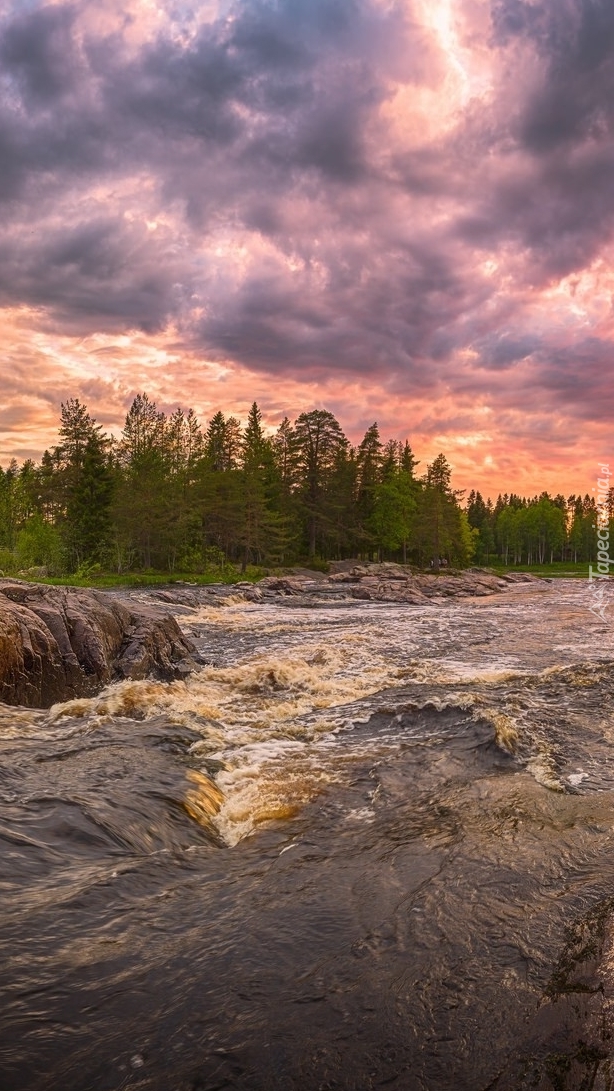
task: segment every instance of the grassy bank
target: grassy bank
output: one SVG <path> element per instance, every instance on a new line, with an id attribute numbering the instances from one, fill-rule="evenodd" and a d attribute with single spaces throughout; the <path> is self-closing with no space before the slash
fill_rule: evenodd
<path id="1" fill-rule="evenodd" d="M 523 572 L 545 577 L 572 578 L 588 578 L 589 572 L 588 562 L 581 562 L 559 561 L 554 563 L 525 565 L 504 565 L 493 561 L 488 567 L 498 574 L 519 572 Z"/>
<path id="2" fill-rule="evenodd" d="M 273 571 L 250 565 L 245 572 L 232 565 L 210 567 L 205 573 L 172 573 L 156 571 L 132 572 L 121 574 L 97 571 L 52 577 L 26 573 L 16 577 L 39 583 L 57 586 L 66 586 L 103 589 L 165 586 L 185 583 L 200 586 L 219 584 L 232 585 L 241 581 L 256 582 L 265 575 Z M 587 562 L 556 562 L 545 564 L 507 566 L 497 562 L 482 566 L 495 574 L 516 573 L 528 573 L 548 578 L 588 578 L 589 571 Z M 320 564 L 314 567 L 323 572 L 327 566 Z M 293 569 L 277 570 L 288 574 Z M 5 572 L 8 578 L 17 574 Z M 446 575 L 446 569 L 441 569 L 441 575 Z M 433 570 L 423 569 L 428 573 Z"/>
<path id="3" fill-rule="evenodd" d="M 75 574 L 54 577 L 24 575 L 16 578 L 27 579 L 33 582 L 54 586 L 65 586 L 102 589 L 163 586 L 188 583 L 193 585 L 204 586 L 221 583 L 231 585 L 241 581 L 255 582 L 264 575 L 264 570 L 250 567 L 243 573 L 232 567 L 227 566 L 200 574 L 188 573 L 175 573 L 171 575 L 167 572 L 135 572 L 122 574 L 112 573 L 94 573 L 86 575 Z"/>

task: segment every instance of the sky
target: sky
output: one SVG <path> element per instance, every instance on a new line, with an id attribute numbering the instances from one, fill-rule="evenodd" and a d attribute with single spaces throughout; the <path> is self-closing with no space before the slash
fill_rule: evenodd
<path id="1" fill-rule="evenodd" d="M 133 397 L 144 390 L 164 411 L 193 407 L 204 426 L 217 409 L 244 418 L 255 399 L 269 428 L 314 407 L 333 411 L 353 443 L 376 420 L 383 438 L 409 439 L 423 469 L 442 450 L 453 467 L 453 485 L 488 493 L 590 492 L 603 461 L 614 467 L 612 362 L 614 346 L 614 4 L 609 0 L 76 0 L 72 3 L 0 0 L 0 464 L 40 455 L 56 441 L 61 401 L 77 396 L 107 431 L 119 434 Z"/>

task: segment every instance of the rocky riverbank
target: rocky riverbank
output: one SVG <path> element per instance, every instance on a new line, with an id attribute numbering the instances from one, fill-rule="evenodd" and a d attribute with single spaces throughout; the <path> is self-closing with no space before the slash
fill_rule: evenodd
<path id="1" fill-rule="evenodd" d="M 57 701 L 95 692 L 112 680 L 152 676 L 167 680 L 182 676 L 194 668 L 194 647 L 183 635 L 175 619 L 156 606 L 119 598 L 99 591 L 47 586 L 6 579 L 0 581 L 0 700 L 5 703 L 45 708 Z"/>
<path id="2" fill-rule="evenodd" d="M 257 585 L 239 584 L 238 588 L 249 601 L 260 602 L 275 599 L 299 599 L 302 606 L 310 601 L 315 605 L 321 605 L 323 601 L 357 599 L 369 601 L 416 605 L 452 597 L 475 597 L 491 595 L 505 591 L 518 584 L 536 584 L 546 589 L 549 582 L 527 573 L 509 573 L 499 576 L 482 569 L 443 571 L 437 574 L 415 572 L 407 566 L 390 563 L 377 563 L 361 564 L 340 562 L 332 564 L 330 576 L 311 573 L 264 577 Z"/>
<path id="3" fill-rule="evenodd" d="M 256 603 L 276 602 L 288 606 L 316 607 L 327 603 L 357 600 L 414 605 L 456 597 L 489 596 L 509 589 L 513 584 L 538 584 L 547 589 L 547 582 L 526 574 L 495 575 L 480 569 L 434 574 L 414 573 L 410 568 L 390 563 L 366 564 L 339 562 L 328 576 L 306 571 L 263 578 L 258 584 L 242 583 L 232 586 L 197 587 L 183 584 L 157 590 L 110 592 L 35 584 L 13 579 L 0 579 L 0 702 L 41 708 L 77 696 L 94 693 L 113 680 L 151 676 L 164 680 L 185 676 L 196 666 L 198 654 L 173 617 L 174 606 L 198 608 L 204 604 L 221 605 L 230 597 Z"/>

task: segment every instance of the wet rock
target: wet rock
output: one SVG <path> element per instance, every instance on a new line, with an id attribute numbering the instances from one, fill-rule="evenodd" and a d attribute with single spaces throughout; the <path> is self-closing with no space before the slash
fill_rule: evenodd
<path id="1" fill-rule="evenodd" d="M 292 576 L 273 576 L 265 577 L 259 581 L 258 588 L 262 591 L 274 591 L 286 595 L 292 595 L 303 594 L 313 589 L 313 584 L 324 581 L 317 581 L 310 577 L 302 575 L 294 575 Z"/>
<path id="2" fill-rule="evenodd" d="M 459 570 L 448 569 L 438 574 L 416 572 L 409 566 L 393 563 L 360 563 L 352 562 L 334 562 L 332 575 L 327 575 L 305 570 L 265 577 L 256 584 L 245 581 L 232 585 L 209 585 L 205 587 L 175 584 L 171 587 L 147 591 L 147 600 L 155 602 L 170 615 L 173 605 L 195 610 L 204 605 L 220 607 L 229 601 L 243 601 L 255 604 L 275 603 L 288 607 L 305 608 L 337 603 L 349 603 L 354 600 L 411 605 L 421 605 L 431 600 L 435 602 L 454 597 L 462 598 L 491 595 L 509 589 L 510 584 L 532 583 L 547 590 L 548 582 L 521 572 L 502 577 L 488 570 L 478 568 Z M 122 593 L 121 602 L 136 595 L 140 602 L 146 592 Z"/>
<path id="3" fill-rule="evenodd" d="M 33 612 L 18 604 L 10 604 L 0 596 L 0 700 L 6 703 L 36 707 L 61 699 L 67 690 L 72 673 L 70 660 L 64 662 L 56 640 L 48 628 Z"/>
<path id="4" fill-rule="evenodd" d="M 195 648 L 183 635 L 175 619 L 153 606 L 119 599 L 100 591 L 45 586 L 5 579 L 0 581 L 0 700 L 6 703 L 45 708 L 57 701 L 95 692 L 113 679 L 155 677 L 166 680 L 184 676 L 194 667 Z"/>
<path id="5" fill-rule="evenodd" d="M 410 565 L 405 565 L 395 562 L 361 562 L 354 560 L 331 561 L 330 566 L 331 578 L 341 579 L 342 577 L 359 578 L 364 575 L 376 575 L 388 580 L 393 579 L 408 579 L 412 574 L 413 570 Z"/>
<path id="6" fill-rule="evenodd" d="M 251 585 L 248 587 L 241 587 L 240 590 L 241 595 L 249 602 L 254 603 L 258 603 L 263 601 L 264 597 L 263 591 L 256 585 Z"/>
<path id="7" fill-rule="evenodd" d="M 601 1091 L 611 1091 L 614 1056 L 614 982 L 612 970 L 614 963 L 614 901 L 608 898 L 592 909 L 569 929 L 566 943 L 540 1005 L 531 1023 L 526 1042 L 506 1068 L 490 1086 L 495 1091 Z"/>

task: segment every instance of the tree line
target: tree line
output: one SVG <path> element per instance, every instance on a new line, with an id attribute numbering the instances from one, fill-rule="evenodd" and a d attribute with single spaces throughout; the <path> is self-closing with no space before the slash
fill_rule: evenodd
<path id="1" fill-rule="evenodd" d="M 133 399 L 120 439 L 107 435 L 78 398 L 62 403 L 57 446 L 45 451 L 39 464 L 29 460 L 0 469 L 0 569 L 8 572 L 44 564 L 52 574 L 86 573 L 96 566 L 119 573 L 148 570 L 199 574 L 214 565 L 232 564 L 244 571 L 251 565 L 287 565 L 303 561 L 315 565 L 339 558 L 392 559 L 438 568 L 442 561 L 459 567 L 501 558 L 507 563 L 540 562 L 555 557 L 591 560 L 596 551 L 595 508 L 589 498 L 500 496 L 495 504 L 472 491 L 464 507 L 462 494 L 452 489 L 450 464 L 442 453 L 420 474 L 409 441 L 383 440 L 375 422 L 357 446 L 352 446 L 332 412 L 318 409 L 300 414 L 293 423 L 287 417 L 272 436 L 265 432 L 259 407 L 253 402 L 244 428 L 236 417 L 218 411 L 203 429 L 191 409 L 166 415 L 144 393 Z"/>
<path id="2" fill-rule="evenodd" d="M 265 433 L 258 404 L 251 405 L 246 425 L 218 411 L 203 429 L 192 410 L 164 414 L 146 394 L 135 397 L 118 440 L 107 435 L 78 398 L 62 403 L 58 444 L 44 453 L 39 465 L 28 459 L 21 467 L 14 461 L 0 473 L 0 567 L 43 565 L 58 573 L 82 571 L 95 564 L 120 572 L 149 569 L 198 573 L 213 564 L 232 563 L 244 570 L 250 565 L 284 565 L 307 559 L 310 563 L 348 556 L 368 558 L 389 557 L 437 566 L 440 557 L 455 565 L 468 564 L 473 554 L 474 536 L 451 483 L 451 469 L 441 453 L 420 477 L 409 442 L 383 441 L 375 422 L 356 447 L 350 444 L 334 414 L 320 409 L 300 414 L 293 424 L 287 417 L 272 436 Z"/>
<path id="3" fill-rule="evenodd" d="M 467 499 L 467 514 L 471 527 L 477 532 L 475 540 L 475 563 L 486 564 L 496 557 L 506 564 L 542 564 L 557 561 L 589 562 L 596 560 L 598 548 L 597 533 L 599 515 L 595 497 L 587 493 L 583 496 L 573 494 L 566 498 L 561 494 L 552 497 L 546 492 L 530 499 L 513 494 L 499 495 L 495 503 L 482 497 L 480 493 L 472 490 Z M 607 512 L 610 534 L 614 534 L 614 488 L 608 491 Z"/>

